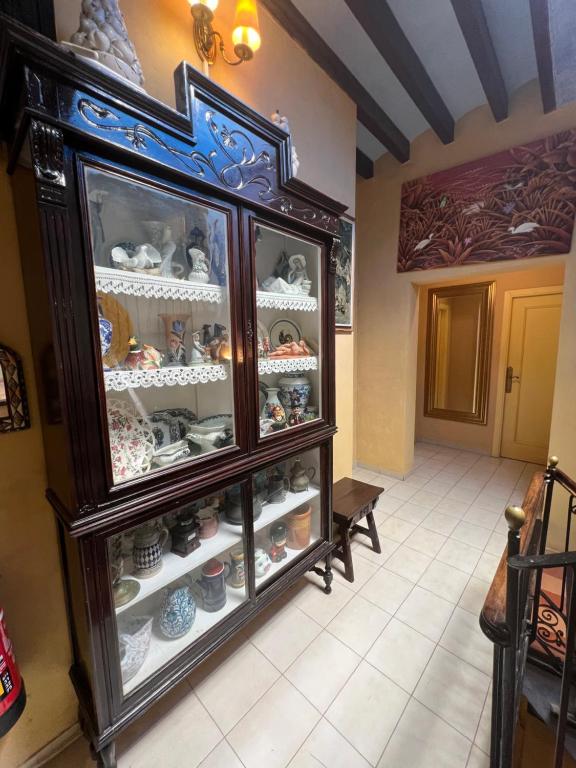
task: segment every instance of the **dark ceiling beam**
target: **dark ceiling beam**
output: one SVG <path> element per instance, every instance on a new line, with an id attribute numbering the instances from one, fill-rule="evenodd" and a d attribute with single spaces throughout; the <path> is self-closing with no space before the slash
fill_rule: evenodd
<path id="1" fill-rule="evenodd" d="M 452 5 L 489 104 L 496 121 L 500 121 L 508 117 L 508 95 L 482 4 L 482 0 L 451 0 Z"/>
<path id="2" fill-rule="evenodd" d="M 290 0 L 261 0 L 261 5 L 267 9 L 292 38 L 300 44 L 311 58 L 324 70 L 357 105 L 357 118 L 382 145 L 388 149 L 399 162 L 407 162 L 410 154 L 410 142 L 390 119 L 380 106 L 312 27 Z"/>
<path id="3" fill-rule="evenodd" d="M 345 0 L 348 6 L 419 110 L 444 144 L 452 143 L 454 137 L 454 120 L 413 48 L 395 17 L 386 0 Z"/>
<path id="4" fill-rule="evenodd" d="M 371 179 L 374 175 L 374 162 L 358 148 L 356 150 L 356 174 L 365 179 Z"/>
<path id="5" fill-rule="evenodd" d="M 550 9 L 548 0 L 530 0 L 531 16 L 539 79 L 544 112 L 548 113 L 556 109 L 556 96 L 554 78 L 553 56 L 550 32 Z"/>

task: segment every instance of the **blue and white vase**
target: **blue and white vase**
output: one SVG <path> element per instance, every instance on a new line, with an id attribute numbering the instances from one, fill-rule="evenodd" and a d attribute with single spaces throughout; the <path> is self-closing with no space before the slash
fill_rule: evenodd
<path id="1" fill-rule="evenodd" d="M 103 316 L 101 309 L 99 305 L 99 330 L 101 350 L 101 354 L 103 358 L 107 355 L 111 348 L 112 341 L 113 327 L 111 322 Z"/>
<path id="2" fill-rule="evenodd" d="M 170 589 L 165 590 L 159 621 L 159 626 L 162 633 L 167 639 L 176 639 L 181 637 L 187 633 L 191 628 L 194 622 L 196 613 L 196 602 L 192 593 L 190 586 L 185 585 Z"/>
<path id="3" fill-rule="evenodd" d="M 312 386 L 309 379 L 297 373 L 292 374 L 287 374 L 278 380 L 278 386 L 279 388 L 278 397 L 285 410 L 289 412 L 295 407 L 299 407 L 304 411 L 308 404 L 310 397 Z"/>

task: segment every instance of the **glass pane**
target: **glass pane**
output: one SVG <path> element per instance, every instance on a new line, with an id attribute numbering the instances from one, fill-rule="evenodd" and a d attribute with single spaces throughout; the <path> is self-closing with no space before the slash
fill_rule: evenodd
<path id="1" fill-rule="evenodd" d="M 260 436 L 271 436 L 286 429 L 300 426 L 321 416 L 321 324 L 321 248 L 315 244 L 261 225 L 255 227 L 257 290 L 257 312 Z"/>
<path id="2" fill-rule="evenodd" d="M 320 449 L 316 448 L 255 474 L 253 478 L 253 500 L 255 543 L 255 569 L 257 590 L 288 564 L 297 559 L 317 541 L 321 538 L 321 472 Z"/>
<path id="3" fill-rule="evenodd" d="M 228 277 L 228 219 L 225 213 L 117 175 L 87 167 L 85 172 L 99 316 L 100 337 L 114 483 L 119 483 L 235 444 Z"/>
<path id="4" fill-rule="evenodd" d="M 183 506 L 174 511 L 108 539 L 109 570 L 115 605 L 117 633 L 124 695 L 128 694 L 247 600 L 248 592 L 244 570 L 245 550 L 242 520 L 241 486 L 233 486 L 216 495 Z"/>

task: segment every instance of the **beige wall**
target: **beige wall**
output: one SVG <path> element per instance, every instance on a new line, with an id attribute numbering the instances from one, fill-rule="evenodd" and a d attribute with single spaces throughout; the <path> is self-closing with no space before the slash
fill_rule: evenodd
<path id="1" fill-rule="evenodd" d="M 496 394 L 498 386 L 502 386 L 498 379 L 498 370 L 502 333 L 502 327 L 505 291 L 517 289 L 562 285 L 564 278 L 564 264 L 547 264 L 538 268 L 539 260 L 533 260 L 531 270 L 485 274 L 481 278 L 483 282 L 495 281 L 493 340 L 490 367 L 490 386 L 487 425 L 469 424 L 424 416 L 424 389 L 427 312 L 427 295 L 430 288 L 448 285 L 478 282 L 478 276 L 469 276 L 459 280 L 443 281 L 420 288 L 416 418 L 415 434 L 417 439 L 476 451 L 487 454 L 491 453 L 496 417 Z M 442 271 L 436 270 L 433 277 L 440 277 Z"/>
<path id="2" fill-rule="evenodd" d="M 466 279 L 482 280 L 489 276 L 567 262 L 566 289 L 560 344 L 558 382 L 550 449 L 559 453 L 567 470 L 576 471 L 576 453 L 569 448 L 576 420 L 576 399 L 568 397 L 571 383 L 576 375 L 576 325 L 574 303 L 576 288 L 576 268 L 573 263 L 575 250 L 567 257 L 544 257 L 528 261 L 445 269 L 419 273 L 396 274 L 396 261 L 399 226 L 401 184 L 405 181 L 454 166 L 576 125 L 576 103 L 547 115 L 543 115 L 538 86 L 534 81 L 516 92 L 511 100 L 510 117 L 501 123 L 495 123 L 487 105 L 472 111 L 457 122 L 455 143 L 445 146 L 429 131 L 412 143 L 412 160 L 402 167 L 387 155 L 377 163 L 375 179 L 359 182 L 357 190 L 357 292 L 363 299 L 357 303 L 356 325 L 357 385 L 357 460 L 361 464 L 404 475 L 412 466 L 416 408 L 418 313 L 417 289 L 419 285 Z"/>
<path id="3" fill-rule="evenodd" d="M 0 206 L 3 236 L 2 267 L 3 285 L 9 286 L 0 303 L 0 339 L 22 353 L 32 406 L 32 430 L 0 439 L 0 527 L 5 533 L 0 561 L 0 603 L 6 607 L 8 623 L 30 696 L 25 713 L 13 730 L 0 741 L 0 764 L 9 768 L 19 765 L 76 721 L 76 703 L 68 677 L 70 654 L 53 514 L 44 500 L 45 475 L 21 274 L 10 189 L 2 156 L 0 164 Z M 263 10 L 261 14 L 262 47 L 253 62 L 234 69 L 217 63 L 213 78 L 267 116 L 277 108 L 289 116 L 295 143 L 301 159 L 300 178 L 348 205 L 353 215 L 355 194 L 355 106 L 340 90 Z M 128 27 L 140 56 L 149 94 L 174 105 L 173 71 L 182 59 L 198 66 L 192 39 L 192 21 L 187 0 L 160 0 L 144 3 L 137 0 L 121 0 Z M 354 336 L 337 337 L 337 412 L 340 432 L 335 441 L 335 476 L 339 477 L 352 471 L 353 435 L 352 421 Z M 77 28 L 80 0 L 56 0 L 58 37 L 65 39 Z M 218 17 L 223 19 L 223 30 L 229 29 L 234 0 L 221 0 Z"/>

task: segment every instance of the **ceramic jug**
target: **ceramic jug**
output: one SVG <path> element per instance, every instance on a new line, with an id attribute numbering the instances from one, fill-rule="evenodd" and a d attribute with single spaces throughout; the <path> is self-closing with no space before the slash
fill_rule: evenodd
<path id="1" fill-rule="evenodd" d="M 270 503 L 281 503 L 285 501 L 287 497 L 287 493 L 290 489 L 290 480 L 285 476 L 281 474 L 274 474 L 269 478 L 268 489 L 268 494 L 267 501 Z"/>
<path id="2" fill-rule="evenodd" d="M 137 529 L 134 538 L 133 555 L 134 575 L 140 578 L 149 578 L 157 574 L 162 567 L 162 560 L 163 548 L 169 534 L 167 529 L 154 524 L 146 524 Z"/>
<path id="3" fill-rule="evenodd" d="M 230 550 L 230 570 L 227 582 L 232 588 L 242 588 L 245 584 L 244 548 L 241 545 Z"/>
<path id="4" fill-rule="evenodd" d="M 305 505 L 293 511 L 287 515 L 286 519 L 288 527 L 287 536 L 287 547 L 294 550 L 303 550 L 309 546 L 311 537 L 311 525 L 312 509 L 310 505 Z"/>
<path id="5" fill-rule="evenodd" d="M 295 493 L 307 491 L 309 487 L 309 482 L 315 477 L 315 468 L 313 467 L 304 468 L 299 458 L 297 459 L 292 466 L 290 474 L 290 490 Z"/>
<path id="6" fill-rule="evenodd" d="M 223 608 L 226 602 L 226 578 L 230 571 L 230 566 L 221 562 L 217 559 L 213 558 L 205 563 L 202 569 L 202 574 L 200 579 L 197 583 L 201 591 L 203 600 L 203 607 L 206 612 L 215 612 Z"/>
<path id="7" fill-rule="evenodd" d="M 190 630 L 194 622 L 196 613 L 196 602 L 189 584 L 183 584 L 172 589 L 166 589 L 164 595 L 159 620 L 159 627 L 163 635 L 169 639 L 175 639 L 183 636 Z"/>

